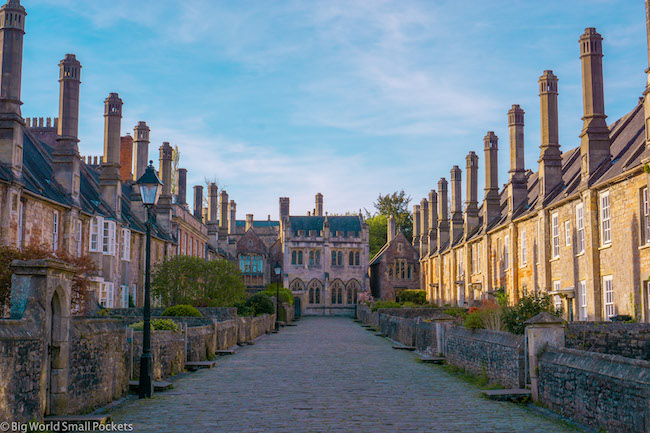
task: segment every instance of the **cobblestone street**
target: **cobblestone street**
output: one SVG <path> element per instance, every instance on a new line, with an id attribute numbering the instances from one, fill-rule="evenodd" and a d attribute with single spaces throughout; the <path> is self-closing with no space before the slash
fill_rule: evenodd
<path id="1" fill-rule="evenodd" d="M 215 368 L 198 372 L 176 381 L 173 390 L 158 394 L 153 399 L 131 401 L 113 413 L 113 421 L 134 423 L 136 432 L 322 432 L 339 431 L 362 432 L 503 432 L 548 433 L 574 431 L 561 424 L 542 417 L 514 404 L 495 402 L 480 398 L 478 389 L 448 374 L 439 367 L 418 363 L 415 354 L 391 349 L 391 341 L 375 336 L 348 318 L 303 318 L 296 327 L 284 327 L 280 333 L 263 337 L 254 345 L 239 349 L 234 356 L 220 357 Z"/>

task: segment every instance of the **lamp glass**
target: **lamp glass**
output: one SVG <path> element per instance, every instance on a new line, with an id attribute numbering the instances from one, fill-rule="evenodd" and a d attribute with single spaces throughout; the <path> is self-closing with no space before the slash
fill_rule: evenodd
<path id="1" fill-rule="evenodd" d="M 139 184 L 140 192 L 143 204 L 148 205 L 155 205 L 159 198 L 162 187 L 157 183 L 148 183 L 146 184 Z"/>
<path id="2" fill-rule="evenodd" d="M 276 275 L 279 275 L 281 271 L 281 268 L 279 264 L 277 262 L 274 269 Z"/>

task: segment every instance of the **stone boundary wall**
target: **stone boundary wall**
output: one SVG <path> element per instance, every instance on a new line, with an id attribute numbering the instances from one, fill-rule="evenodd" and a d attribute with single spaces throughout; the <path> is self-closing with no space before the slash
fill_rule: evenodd
<path id="1" fill-rule="evenodd" d="M 643 360 L 650 361 L 650 323 L 627 323 L 605 322 L 575 322 L 567 324 L 565 333 L 566 339 L 566 347 L 582 350 L 626 357 Z"/>
<path id="2" fill-rule="evenodd" d="M 552 409 L 574 419 L 597 428 L 604 427 L 607 431 L 621 433 L 644 433 L 650 430 L 650 362 L 610 355 L 565 348 L 548 348 L 538 360 L 539 372 L 539 390 L 540 400 Z"/>
<path id="3" fill-rule="evenodd" d="M 407 318 L 393 316 L 385 314 L 379 314 L 379 330 L 389 338 L 404 345 L 411 346 L 415 346 L 415 336 L 416 320 Z"/>
<path id="4" fill-rule="evenodd" d="M 211 359 L 215 356 L 216 344 L 216 327 L 213 323 L 212 325 L 196 327 L 190 327 L 186 328 L 186 361 L 202 361 Z"/>
<path id="5" fill-rule="evenodd" d="M 231 320 L 237 318 L 237 309 L 233 307 L 199 307 L 198 310 L 200 311 L 204 318 L 208 318 L 215 319 L 219 321 Z M 140 321 L 143 315 L 143 308 L 115 308 L 110 310 L 110 315 L 116 316 L 140 318 Z M 151 308 L 151 317 L 160 317 L 165 309 L 163 308 Z M 176 316 L 169 316 L 170 318 Z"/>
<path id="6" fill-rule="evenodd" d="M 434 318 L 444 313 L 445 309 L 437 308 L 381 308 L 375 311 L 378 313 L 384 315 L 407 318 L 411 318 L 410 319 L 418 317 L 427 318 Z"/>
<path id="7" fill-rule="evenodd" d="M 184 370 L 185 356 L 185 338 L 182 331 L 165 331 L 151 330 L 151 351 L 153 359 L 153 376 L 154 380 L 159 380 L 167 376 L 174 375 Z M 142 345 L 143 335 L 143 331 L 133 331 L 133 352 L 132 357 L 133 369 L 132 373 L 134 379 L 139 378 L 140 366 L 140 359 L 143 350 Z"/>
<path id="8" fill-rule="evenodd" d="M 433 322 L 424 321 L 420 321 L 415 323 L 415 339 L 414 343 L 416 350 L 422 353 L 435 356 L 439 354 L 439 351 L 437 343 L 437 324 Z"/>
<path id="9" fill-rule="evenodd" d="M 227 320 L 229 321 L 218 322 L 216 325 L 216 350 L 227 350 L 231 349 L 237 345 L 238 339 L 238 320 Z"/>
<path id="10" fill-rule="evenodd" d="M 448 363 L 465 369 L 477 375 L 486 374 L 488 379 L 492 382 L 499 382 L 507 388 L 522 388 L 525 384 L 524 336 L 511 334 L 506 332 L 485 330 L 470 330 L 460 326 L 448 326 L 445 333 L 445 354 Z"/>

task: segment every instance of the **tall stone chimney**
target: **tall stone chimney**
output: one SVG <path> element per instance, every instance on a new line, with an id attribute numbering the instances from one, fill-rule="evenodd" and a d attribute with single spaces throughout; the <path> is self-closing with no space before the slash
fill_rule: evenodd
<path id="1" fill-rule="evenodd" d="M 247 214 L 246 217 L 245 227 L 245 231 L 247 231 L 251 228 L 253 227 L 253 221 L 254 215 L 252 214 Z"/>
<path id="2" fill-rule="evenodd" d="M 462 186 L 462 173 L 459 167 L 456 164 L 451 170 L 451 194 L 452 196 L 451 211 L 450 238 L 452 242 L 462 236 L 464 227 L 464 222 L 462 212 L 462 198 L 461 194 Z"/>
<path id="3" fill-rule="evenodd" d="M 80 182 L 80 168 L 81 160 L 78 148 L 78 128 L 80 77 L 81 65 L 74 54 L 66 54 L 65 58 L 59 63 L 59 81 L 60 85 L 59 108 L 59 119 L 57 125 L 57 135 L 56 144 L 53 152 L 54 176 L 56 180 L 71 197 L 76 207 L 80 206 L 79 196 Z"/>
<path id="4" fill-rule="evenodd" d="M 429 230 L 429 203 L 427 198 L 422 198 L 420 206 L 420 221 L 421 219 L 420 228 L 420 257 L 424 257 L 428 252 L 429 247 L 428 244 L 429 238 L 428 234 Z"/>
<path id="5" fill-rule="evenodd" d="M 228 212 L 229 198 L 228 193 L 224 190 L 222 190 L 220 196 L 220 217 L 219 226 L 223 231 L 227 231 L 228 227 Z"/>
<path id="6" fill-rule="evenodd" d="M 201 221 L 203 221 L 203 186 L 199 185 L 196 185 L 193 187 L 194 191 L 194 216 Z"/>
<path id="7" fill-rule="evenodd" d="M 187 169 L 183 168 L 178 168 L 176 175 L 176 187 L 177 197 L 176 202 L 180 205 L 187 205 Z"/>
<path id="8" fill-rule="evenodd" d="M 211 224 L 216 224 L 218 219 L 218 189 L 217 184 L 213 182 L 209 184 L 208 191 L 208 222 Z"/>
<path id="9" fill-rule="evenodd" d="M 430 254 L 434 252 L 437 246 L 437 230 L 438 222 L 437 218 L 438 196 L 436 190 L 431 190 L 429 194 L 429 231 L 428 236 L 429 240 L 428 249 L 428 253 Z"/>
<path id="10" fill-rule="evenodd" d="M 0 8 L 0 38 L 1 42 L 0 69 L 0 129 L 4 130 L 0 138 L 0 162 L 11 168 L 14 177 L 19 180 L 22 174 L 23 152 L 23 128 L 25 123 L 21 115 L 21 87 L 23 44 L 26 12 L 18 0 L 10 0 Z"/>
<path id="11" fill-rule="evenodd" d="M 449 228 L 448 205 L 448 184 L 445 178 L 441 178 L 438 183 L 438 243 L 437 248 L 439 254 L 443 245 L 450 241 L 449 240 Z"/>
<path id="12" fill-rule="evenodd" d="M 236 202 L 232 199 L 229 204 L 229 212 L 228 229 L 228 233 L 231 234 L 235 234 L 236 232 Z"/>
<path id="13" fill-rule="evenodd" d="M 485 188 L 484 211 L 484 225 L 486 226 L 496 219 L 500 218 L 500 205 L 498 181 L 498 138 L 493 131 L 489 131 L 484 138 L 484 148 L 486 164 L 486 179 Z"/>
<path id="14" fill-rule="evenodd" d="M 158 149 L 160 153 L 159 166 L 160 177 L 163 184 L 160 196 L 156 208 L 157 220 L 157 224 L 166 230 L 167 232 L 171 232 L 172 226 L 172 202 L 171 183 L 173 150 L 168 142 L 163 142 L 162 146 Z"/>
<path id="15" fill-rule="evenodd" d="M 413 238 L 412 242 L 414 247 L 419 250 L 421 232 L 420 205 L 413 205 Z"/>
<path id="16" fill-rule="evenodd" d="M 579 40 L 582 66 L 584 121 L 582 133 L 580 134 L 581 140 L 582 182 L 586 183 L 599 166 L 604 163 L 609 165 L 611 161 L 609 131 L 606 122 L 603 83 L 603 68 L 602 59 L 603 55 L 601 35 L 597 33 L 595 28 L 587 28 Z"/>
<path id="17" fill-rule="evenodd" d="M 524 160 L 524 111 L 519 105 L 514 104 L 508 112 L 510 147 L 510 181 L 508 187 L 508 212 L 511 216 L 523 203 L 527 201 L 527 183 Z"/>
<path id="18" fill-rule="evenodd" d="M 148 158 L 149 136 L 150 130 L 145 121 L 140 121 L 134 128 L 134 146 L 133 169 L 133 180 L 136 181 L 143 175 L 146 169 Z"/>
<path id="19" fill-rule="evenodd" d="M 100 183 L 101 197 L 117 215 L 119 220 L 121 216 L 121 188 L 120 165 L 120 134 L 122 111 L 122 102 L 117 93 L 110 93 L 109 97 L 105 99 L 105 111 L 104 152 L 101 166 Z"/>
<path id="20" fill-rule="evenodd" d="M 133 139 L 131 135 L 127 134 L 128 135 L 120 137 L 120 174 L 122 182 L 128 182 L 132 181 L 133 177 L 132 171 L 133 161 Z"/>
<path id="21" fill-rule="evenodd" d="M 465 222 L 465 233 L 467 237 L 478 225 L 478 219 L 479 215 L 478 208 L 478 157 L 475 152 L 470 151 L 466 158 L 466 171 L 467 175 L 466 188 L 466 197 Z"/>
<path id="22" fill-rule="evenodd" d="M 287 217 L 289 217 L 290 213 L 290 201 L 289 197 L 280 197 L 279 200 L 279 218 L 281 222 Z"/>
<path id="23" fill-rule="evenodd" d="M 387 225 L 387 243 L 389 243 L 395 238 L 396 234 L 396 228 L 394 216 L 390 215 L 388 216 Z"/>
<path id="24" fill-rule="evenodd" d="M 317 216 L 323 216 L 323 196 L 321 193 L 317 193 L 315 197 L 315 211 L 314 215 Z"/>
<path id="25" fill-rule="evenodd" d="M 537 206 L 539 207 L 543 206 L 545 200 L 557 185 L 562 182 L 561 163 L 561 155 L 558 134 L 558 107 L 557 103 L 558 89 L 558 80 L 551 70 L 546 70 L 539 79 L 540 89 L 541 119 L 541 153 L 539 163 L 539 200 Z"/>

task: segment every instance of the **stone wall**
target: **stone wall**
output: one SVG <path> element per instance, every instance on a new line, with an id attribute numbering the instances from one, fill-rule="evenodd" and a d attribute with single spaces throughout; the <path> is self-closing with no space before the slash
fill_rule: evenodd
<path id="1" fill-rule="evenodd" d="M 446 329 L 445 335 L 445 354 L 448 363 L 465 369 L 479 375 L 485 374 L 491 382 L 498 382 L 508 388 L 519 388 L 525 385 L 524 370 L 525 366 L 524 349 L 524 336 L 516 335 L 505 332 L 484 330 L 470 330 L 460 326 L 451 326 Z"/>
<path id="2" fill-rule="evenodd" d="M 186 329 L 187 334 L 186 349 L 187 347 L 186 360 L 189 361 L 202 361 L 214 358 L 216 347 L 216 325 L 212 324 L 212 325 L 196 327 L 190 327 Z"/>
<path id="3" fill-rule="evenodd" d="M 168 331 L 151 331 L 151 351 L 153 359 L 153 374 L 154 380 L 159 380 L 164 377 L 173 375 L 183 371 L 185 359 L 185 339 L 182 332 Z M 133 336 L 133 351 L 132 355 L 133 369 L 133 378 L 139 378 L 140 360 L 142 353 L 142 347 L 143 331 L 134 331 Z"/>
<path id="4" fill-rule="evenodd" d="M 418 317 L 427 318 L 436 318 L 442 314 L 444 314 L 445 309 L 439 308 L 381 308 L 375 311 L 383 315 L 387 315 L 408 318 L 414 318 Z"/>
<path id="5" fill-rule="evenodd" d="M 607 431 L 621 433 L 633 432 L 644 433 L 650 430 L 650 362 L 616 356 L 563 348 L 548 348 L 539 359 L 539 390 L 540 400 L 552 409 L 574 419 L 597 428 L 604 427 Z"/>
<path id="6" fill-rule="evenodd" d="M 133 332 L 117 319 L 73 319 L 70 336 L 70 370 L 68 393 L 68 413 L 75 413 L 85 411 L 106 404 L 115 399 L 119 398 L 128 391 L 128 383 L 130 375 L 131 347 L 130 338 Z"/>
<path id="7" fill-rule="evenodd" d="M 650 361 L 650 323 L 627 323 L 605 322 L 582 322 L 567 324 L 565 333 L 566 337 L 566 347 L 588 351 Z"/>
<path id="8" fill-rule="evenodd" d="M 415 339 L 414 344 L 417 350 L 417 351 L 430 355 L 438 355 L 439 351 L 437 343 L 437 324 L 432 322 L 424 321 L 420 321 L 415 324 Z"/>
<path id="9" fill-rule="evenodd" d="M 387 337 L 404 345 L 411 346 L 415 346 L 415 328 L 416 320 L 383 314 L 379 314 L 379 328 L 382 333 L 386 334 Z"/>
<path id="10" fill-rule="evenodd" d="M 216 325 L 216 350 L 227 350 L 231 349 L 237 345 L 238 339 L 238 320 L 227 320 L 229 321 L 218 322 Z"/>
<path id="11" fill-rule="evenodd" d="M 200 311 L 204 318 L 210 318 L 215 319 L 218 321 L 222 321 L 234 319 L 237 317 L 237 309 L 233 307 L 199 307 L 198 310 Z M 141 318 L 143 315 L 143 308 L 115 308 L 110 310 L 110 315 L 115 316 Z M 151 316 L 156 317 L 161 316 L 165 308 L 151 308 Z"/>

